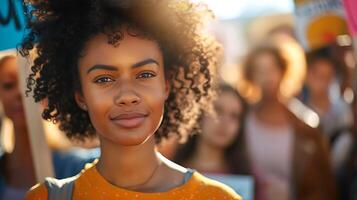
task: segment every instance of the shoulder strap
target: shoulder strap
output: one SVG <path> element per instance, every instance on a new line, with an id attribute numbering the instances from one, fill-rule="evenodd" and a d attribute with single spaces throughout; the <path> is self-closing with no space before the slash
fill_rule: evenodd
<path id="1" fill-rule="evenodd" d="M 182 183 L 187 183 L 192 176 L 195 171 L 195 170 L 187 168 L 187 171 L 184 175 L 184 182 Z"/>
<path id="2" fill-rule="evenodd" d="M 72 200 L 72 196 L 74 184 L 75 181 L 78 177 L 78 175 L 64 179 L 59 180 L 54 178 L 51 178 L 49 177 L 45 179 L 45 184 L 48 190 L 48 200 Z"/>

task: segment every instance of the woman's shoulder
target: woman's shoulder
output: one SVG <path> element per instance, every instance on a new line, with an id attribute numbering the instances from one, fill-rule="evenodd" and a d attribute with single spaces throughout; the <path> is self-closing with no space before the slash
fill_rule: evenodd
<path id="1" fill-rule="evenodd" d="M 191 178 L 192 178 L 192 183 L 195 187 L 195 191 L 199 192 L 202 199 L 208 199 L 212 198 L 221 199 L 240 200 L 242 199 L 233 189 L 226 185 L 217 181 L 211 179 L 204 176 L 198 172 L 194 172 Z"/>
<path id="2" fill-rule="evenodd" d="M 46 187 L 44 183 L 42 183 L 34 186 L 26 193 L 25 200 L 47 200 L 48 198 L 48 192 Z"/>
<path id="3" fill-rule="evenodd" d="M 194 170 L 183 167 L 167 159 L 160 154 L 158 154 L 159 158 L 169 167 L 167 168 L 173 169 L 177 172 L 184 174 L 184 182 L 185 184 L 175 190 L 185 191 L 185 195 L 190 195 L 191 199 L 193 195 L 195 199 L 213 199 L 211 198 L 217 199 L 238 200 L 242 199 L 234 190 L 227 186 L 217 181 L 215 181 L 204 176 L 198 172 Z"/>
<path id="4" fill-rule="evenodd" d="M 53 186 L 60 185 L 62 188 L 63 184 L 66 184 L 72 182 L 76 184 L 77 180 L 81 178 L 82 177 L 88 176 L 87 172 L 92 171 L 89 169 L 92 169 L 98 161 L 99 160 L 96 160 L 91 163 L 87 163 L 84 167 L 80 173 L 75 176 L 63 179 L 47 178 L 45 179 L 47 180 L 42 183 L 40 183 L 34 186 L 26 193 L 25 200 L 47 200 L 48 198 L 48 189 L 47 185 L 53 185 Z M 51 184 L 46 184 L 46 182 Z M 48 187 L 52 188 L 52 186 Z"/>

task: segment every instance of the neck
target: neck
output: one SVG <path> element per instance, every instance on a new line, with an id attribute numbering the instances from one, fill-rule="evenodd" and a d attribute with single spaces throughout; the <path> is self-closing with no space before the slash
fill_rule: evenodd
<path id="1" fill-rule="evenodd" d="M 15 124 L 14 128 L 15 134 L 15 143 L 13 152 L 11 152 L 6 160 L 6 172 L 8 176 L 7 181 L 10 186 L 18 188 L 23 188 L 27 189 L 32 186 L 36 182 L 35 177 L 34 165 L 33 160 L 31 154 L 31 149 L 29 137 L 28 135 L 27 128 L 22 126 L 19 126 Z"/>
<path id="2" fill-rule="evenodd" d="M 156 152 L 155 147 L 155 143 L 153 135 L 149 140 L 142 144 L 134 146 L 124 147 L 112 142 L 107 140 L 108 139 L 101 138 L 101 156 L 97 165 L 97 169 L 100 174 L 108 181 L 113 184 L 119 187 L 126 188 L 140 189 L 141 186 L 152 178 L 153 174 L 161 164 Z"/>
<path id="3" fill-rule="evenodd" d="M 256 116 L 259 120 L 260 121 L 271 126 L 276 126 L 281 127 L 286 125 L 289 124 L 289 119 L 288 119 L 286 114 L 287 114 L 285 105 L 281 102 L 279 100 L 271 101 L 264 101 L 264 100 L 257 104 L 257 105 L 254 110 L 254 112 Z"/>
<path id="4" fill-rule="evenodd" d="M 330 101 L 328 93 L 323 93 L 321 94 L 311 94 L 310 103 L 313 108 L 320 114 L 322 114 L 328 111 L 330 107 L 331 102 Z"/>
<path id="5" fill-rule="evenodd" d="M 268 111 L 270 112 L 272 110 L 277 111 L 275 110 L 280 110 L 284 109 L 284 106 L 278 98 L 279 97 L 272 97 L 270 98 L 263 98 L 257 105 L 257 110 L 260 111 Z"/>
<path id="6" fill-rule="evenodd" d="M 31 149 L 29 135 L 27 128 L 22 126 L 17 126 L 19 125 L 14 124 L 14 128 L 15 140 L 14 149 L 13 153 L 15 154 L 19 153 L 19 156 L 24 156 L 29 157 L 25 154 L 22 153 L 26 152 L 31 152 Z"/>

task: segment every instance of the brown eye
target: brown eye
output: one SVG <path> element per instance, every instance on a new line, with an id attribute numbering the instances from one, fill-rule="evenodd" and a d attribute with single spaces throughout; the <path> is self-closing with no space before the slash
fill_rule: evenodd
<path id="1" fill-rule="evenodd" d="M 16 87 L 16 83 L 14 82 L 10 82 L 6 83 L 3 83 L 2 88 L 5 90 L 10 90 Z"/>
<path id="2" fill-rule="evenodd" d="M 93 82 L 95 83 L 102 84 L 112 82 L 116 81 L 115 80 L 109 77 L 102 77 L 97 79 Z"/>
<path id="3" fill-rule="evenodd" d="M 140 74 L 136 77 L 140 79 L 141 78 L 148 79 L 146 78 L 151 78 L 157 76 L 153 73 L 149 72 L 145 72 Z"/>

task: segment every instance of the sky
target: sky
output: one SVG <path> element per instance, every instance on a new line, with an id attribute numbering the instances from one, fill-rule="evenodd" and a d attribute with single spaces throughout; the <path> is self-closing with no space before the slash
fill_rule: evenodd
<path id="1" fill-rule="evenodd" d="M 195 2 L 203 2 L 207 4 L 211 8 L 218 18 L 224 20 L 245 17 L 249 17 L 280 12 L 286 13 L 289 12 L 293 12 L 294 6 L 293 0 L 192 0 Z"/>

